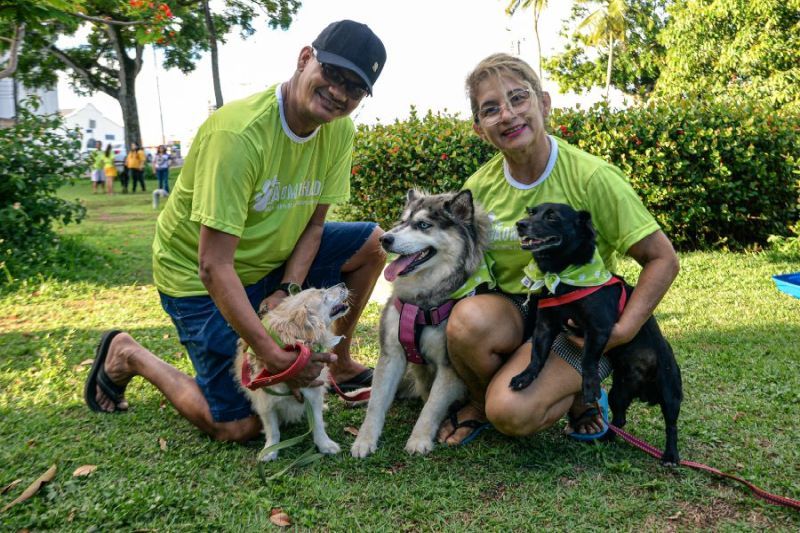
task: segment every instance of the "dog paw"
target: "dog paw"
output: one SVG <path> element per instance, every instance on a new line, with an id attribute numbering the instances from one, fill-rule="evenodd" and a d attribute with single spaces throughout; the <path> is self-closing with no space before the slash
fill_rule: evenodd
<path id="1" fill-rule="evenodd" d="M 420 455 L 424 455 L 432 451 L 434 447 L 434 443 L 431 439 L 411 437 L 405 446 L 405 451 L 412 455 L 416 454 Z"/>
<path id="2" fill-rule="evenodd" d="M 270 462 L 275 460 L 278 458 L 278 454 L 277 450 L 272 452 L 266 453 L 262 453 L 262 455 L 258 458 L 262 462 Z"/>
<path id="3" fill-rule="evenodd" d="M 582 392 L 584 403 L 588 404 L 592 404 L 599 400 L 600 396 L 600 384 L 599 380 L 584 380 Z"/>
<path id="4" fill-rule="evenodd" d="M 377 447 L 377 442 L 371 441 L 366 439 L 357 438 L 353 444 L 351 448 L 351 455 L 355 458 L 364 458 L 376 451 Z"/>
<path id="5" fill-rule="evenodd" d="M 665 451 L 661 459 L 662 466 L 671 468 L 676 467 L 680 464 L 680 460 L 677 451 L 675 452 Z"/>
<path id="6" fill-rule="evenodd" d="M 330 439 L 315 444 L 321 454 L 338 454 L 341 450 L 340 445 Z"/>
<path id="7" fill-rule="evenodd" d="M 516 390 L 521 390 L 529 386 L 533 380 L 534 376 L 532 372 L 527 370 L 512 378 L 509 385 L 511 389 Z"/>

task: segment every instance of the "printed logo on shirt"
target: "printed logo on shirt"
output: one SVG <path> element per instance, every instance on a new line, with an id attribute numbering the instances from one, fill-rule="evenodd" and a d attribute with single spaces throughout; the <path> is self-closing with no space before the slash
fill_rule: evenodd
<path id="1" fill-rule="evenodd" d="M 262 187 L 262 191 L 256 194 L 253 205 L 253 209 L 259 212 L 270 211 L 278 209 L 285 209 L 298 205 L 315 204 L 321 193 L 322 187 L 322 182 L 318 180 L 308 180 L 298 183 L 282 185 L 276 175 L 270 180 L 266 180 Z"/>
<path id="2" fill-rule="evenodd" d="M 495 250 L 512 249 L 519 249 L 519 244 L 518 235 L 515 224 L 505 225 L 500 221 L 496 220 L 496 216 L 492 211 L 488 215 L 492 224 L 490 232 L 490 248 Z"/>

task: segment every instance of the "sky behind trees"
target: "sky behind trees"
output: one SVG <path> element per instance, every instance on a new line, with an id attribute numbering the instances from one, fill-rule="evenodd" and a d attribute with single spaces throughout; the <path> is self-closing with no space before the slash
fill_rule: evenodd
<path id="1" fill-rule="evenodd" d="M 272 30 L 260 21 L 256 34 L 244 41 L 234 32 L 227 43 L 220 45 L 220 67 L 224 100 L 229 103 L 291 77 L 300 48 L 311 43 L 322 28 L 332 21 L 348 18 L 366 23 L 380 36 L 387 48 L 387 64 L 375 88 L 375 96 L 364 100 L 352 117 L 358 123 L 390 122 L 407 117 L 411 104 L 424 114 L 428 109 L 468 115 L 469 107 L 463 85 L 466 75 L 479 60 L 494 52 L 518 52 L 535 67 L 537 58 L 532 18 L 530 12 L 520 12 L 511 19 L 503 12 L 505 4 L 499 0 L 449 0 L 396 2 L 352 0 L 305 0 L 289 30 Z M 214 101 L 209 56 L 205 56 L 198 62 L 196 71 L 188 75 L 154 67 L 154 51 L 149 46 L 144 55 L 145 64 L 137 80 L 137 94 L 144 145 L 160 144 L 162 137 L 156 83 L 157 75 L 166 141 L 177 140 L 188 143 L 208 113 L 209 105 Z M 562 45 L 558 37 L 561 20 L 568 16 L 571 1 L 551 3 L 540 19 L 543 54 L 547 56 Z M 60 108 L 78 108 L 90 102 L 118 124 L 122 122 L 119 104 L 108 96 L 79 97 L 72 92 L 62 75 L 59 85 Z M 548 81 L 545 72 L 545 88 L 551 92 L 556 107 L 567 107 L 577 103 L 588 104 L 601 98 L 602 90 L 598 89 L 587 95 L 560 95 L 556 84 Z"/>

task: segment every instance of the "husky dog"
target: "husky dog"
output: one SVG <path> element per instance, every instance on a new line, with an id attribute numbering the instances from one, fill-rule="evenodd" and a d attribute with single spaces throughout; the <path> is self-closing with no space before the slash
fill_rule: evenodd
<path id="1" fill-rule="evenodd" d="M 528 209 L 528 217 L 516 222 L 522 248 L 531 252 L 540 274 L 559 275 L 560 281 L 551 289 L 545 284 L 543 291 L 545 297 L 539 300 L 530 363 L 526 369 L 511 380 L 510 387 L 517 391 L 528 386 L 540 371 L 556 337 L 569 318 L 582 330 L 585 340 L 582 363 L 584 401 L 592 403 L 600 396 L 598 364 L 611 331 L 627 299 L 634 289 L 620 278 L 600 269 L 593 260 L 602 261 L 596 251 L 594 230 L 589 212 L 576 210 L 565 204 L 545 203 Z M 680 371 L 671 347 L 661 333 L 655 318 L 651 316 L 629 343 L 614 348 L 607 353 L 613 368 L 613 383 L 608 400 L 613 414 L 612 424 L 621 428 L 626 424 L 626 412 L 633 399 L 638 398 L 652 405 L 660 405 L 666 428 L 666 444 L 662 459 L 664 465 L 679 465 L 679 454 L 677 446 L 677 421 L 683 396 Z M 593 269 L 600 278 L 589 286 L 579 285 Z M 583 265 L 591 266 L 588 270 L 570 272 L 569 268 L 579 268 Z"/>
<path id="2" fill-rule="evenodd" d="M 451 366 L 447 354 L 445 331 L 447 313 L 453 304 L 451 294 L 462 286 L 483 262 L 483 253 L 487 246 L 490 223 L 488 216 L 473 202 L 471 191 L 430 195 L 411 189 L 399 224 L 383 235 L 381 241 L 384 250 L 400 256 L 384 270 L 384 277 L 393 284 L 393 291 L 383 310 L 380 325 L 381 354 L 377 363 L 365 419 L 351 450 L 353 457 L 363 458 L 375 451 L 384 425 L 386 414 L 400 386 L 402 396 L 421 396 L 425 404 L 404 449 L 409 453 L 425 454 L 432 450 L 436 432 L 450 405 L 466 396 L 466 388 Z M 414 314 L 405 314 L 410 305 Z"/>
<path id="3" fill-rule="evenodd" d="M 286 298 L 276 307 L 264 315 L 263 322 L 267 329 L 285 345 L 292 345 L 299 342 L 307 345 L 315 352 L 327 352 L 340 341 L 341 337 L 333 334 L 330 329 L 333 322 L 348 312 L 347 298 L 349 294 L 345 285 L 341 283 L 326 289 L 307 289 Z M 242 384 L 242 368 L 246 360 L 252 376 L 258 375 L 265 367 L 248 349 L 245 343 L 240 338 L 234 367 L 235 377 L 261 419 L 266 438 L 265 449 L 280 442 L 280 423 L 291 423 L 300 420 L 305 412 L 304 404 L 297 401 L 292 395 L 286 396 L 290 391 L 289 387 L 282 383 L 251 391 Z M 325 386 L 299 389 L 303 396 L 311 405 L 314 417 L 313 440 L 319 451 L 325 454 L 334 454 L 340 451 L 339 445 L 328 437 L 325 431 L 323 417 Z M 278 457 L 277 450 L 262 456 L 261 461 L 272 461 Z M 326 366 L 318 379 L 328 381 L 328 370 Z M 267 389 L 280 395 L 268 394 Z"/>

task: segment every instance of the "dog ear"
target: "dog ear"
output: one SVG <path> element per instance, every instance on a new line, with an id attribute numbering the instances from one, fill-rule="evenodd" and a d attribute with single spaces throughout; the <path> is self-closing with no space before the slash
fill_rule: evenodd
<path id="1" fill-rule="evenodd" d="M 417 199 L 421 196 L 421 193 L 415 189 L 408 189 L 407 194 L 406 203 L 409 204 L 416 200 Z"/>
<path id="2" fill-rule="evenodd" d="M 591 219 L 591 214 L 587 211 L 578 211 L 577 225 L 580 232 L 581 231 L 586 235 L 591 237 L 595 237 L 595 231 Z"/>
<path id="3" fill-rule="evenodd" d="M 474 207 L 472 194 L 470 190 L 466 189 L 456 194 L 453 198 L 452 198 L 444 203 L 444 209 L 458 219 L 466 221 L 472 220 L 474 213 Z"/>

